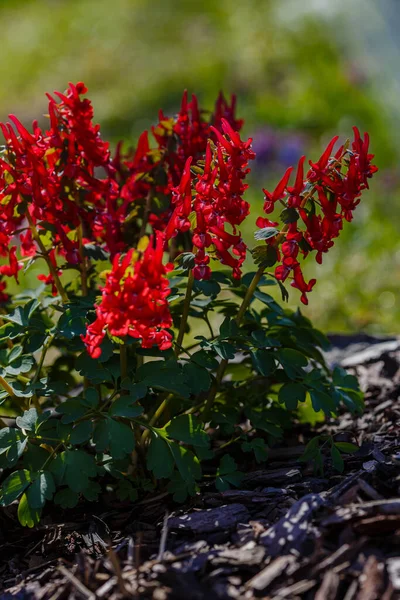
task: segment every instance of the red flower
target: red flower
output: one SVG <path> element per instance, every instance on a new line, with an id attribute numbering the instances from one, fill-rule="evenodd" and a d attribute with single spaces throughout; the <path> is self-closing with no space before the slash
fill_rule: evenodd
<path id="1" fill-rule="evenodd" d="M 343 219 L 350 221 L 354 210 L 360 201 L 362 190 L 368 187 L 367 181 L 378 169 L 371 162 L 373 155 L 368 153 L 369 145 L 369 136 L 365 133 L 362 141 L 357 128 L 353 128 L 355 137 L 352 146 L 352 152 L 347 151 L 343 146 L 332 156 L 333 149 L 338 137 L 336 136 L 331 140 L 317 163 L 310 162 L 311 167 L 304 181 L 304 156 L 300 158 L 294 187 L 289 187 L 288 183 L 292 168 L 288 168 L 273 193 L 264 190 L 266 200 L 263 208 L 267 214 L 272 212 L 277 201 L 282 201 L 286 208 L 290 209 L 290 223 L 283 227 L 279 236 L 273 236 L 266 240 L 267 244 L 273 245 L 282 244 L 281 253 L 277 251 L 277 261 L 282 263 L 275 268 L 275 277 L 283 282 L 293 273 L 292 286 L 302 291 L 301 300 L 305 305 L 308 301 L 306 294 L 312 290 L 316 280 L 305 282 L 297 257 L 300 251 L 305 258 L 311 250 L 315 250 L 317 263 L 322 263 L 322 255 L 332 247 L 343 226 Z M 259 216 L 256 223 L 258 227 L 275 226 L 273 222 Z M 305 229 L 300 229 L 301 222 L 305 225 Z M 314 197 L 316 192 L 318 199 Z"/>
<path id="2" fill-rule="evenodd" d="M 275 203 L 283 198 L 286 194 L 286 187 L 292 171 L 293 171 L 293 167 L 289 167 L 286 171 L 284 175 L 272 193 L 268 192 L 266 189 L 262 189 L 265 195 L 264 210 L 265 214 L 270 214 L 274 209 Z"/>
<path id="3" fill-rule="evenodd" d="M 37 276 L 37 280 L 41 281 L 46 285 L 51 285 L 52 287 L 52 293 L 53 297 L 58 295 L 58 291 L 56 286 L 54 280 L 53 276 L 51 274 L 45 275 L 46 274 L 41 274 Z M 57 269 L 57 264 L 55 255 L 55 251 L 54 249 L 49 252 L 49 257 L 53 265 L 57 270 L 57 275 L 60 276 L 62 272 L 61 270 Z"/>
<path id="4" fill-rule="evenodd" d="M 18 271 L 22 268 L 22 264 L 19 263 L 16 257 L 16 253 L 17 247 L 13 246 L 9 251 L 9 264 L 0 266 L 0 274 L 9 277 L 14 277 L 18 284 Z"/>
<path id="5" fill-rule="evenodd" d="M 166 229 L 167 240 L 181 232 L 189 231 L 190 225 L 189 215 L 193 214 L 193 233 L 192 242 L 196 250 L 194 275 L 196 279 L 208 279 L 211 274 L 209 263 L 209 254 L 205 251 L 211 247 L 210 253 L 223 264 L 231 267 L 234 278 L 240 278 L 242 265 L 246 256 L 246 246 L 240 234 L 236 229 L 249 213 L 249 204 L 243 200 L 243 195 L 248 186 L 243 181 L 249 170 L 246 165 L 255 156 L 251 148 L 251 139 L 244 142 L 227 121 L 222 118 L 221 123 L 224 135 L 212 126 L 211 128 L 217 140 L 213 151 L 209 142 L 207 146 L 204 169 L 193 186 L 190 173 L 191 159 L 187 160 L 184 172 L 179 186 L 173 190 L 173 202 L 175 208 Z M 225 231 L 226 222 L 231 226 L 233 233 Z M 192 199 L 192 187 L 196 193 Z"/>
<path id="6" fill-rule="evenodd" d="M 8 302 L 10 298 L 10 296 L 6 293 L 5 292 L 7 285 L 5 281 L 1 281 L 0 279 L 0 304 L 4 304 Z"/>
<path id="7" fill-rule="evenodd" d="M 98 358 L 101 354 L 100 346 L 106 334 L 120 338 L 133 337 L 141 340 L 142 347 L 149 348 L 155 345 L 162 350 L 168 349 L 172 343 L 172 334 L 166 330 L 172 326 L 172 320 L 169 310 L 167 299 L 170 292 L 168 280 L 165 275 L 169 268 L 162 264 L 164 239 L 163 234 L 157 233 L 155 238 L 151 238 L 148 246 L 142 255 L 135 261 L 135 250 L 130 250 L 122 259 L 120 255 L 114 257 L 112 270 L 107 277 L 106 285 L 102 290 L 102 296 L 100 304 L 96 308 L 96 320 L 88 326 L 86 336 L 81 336 L 92 358 Z"/>

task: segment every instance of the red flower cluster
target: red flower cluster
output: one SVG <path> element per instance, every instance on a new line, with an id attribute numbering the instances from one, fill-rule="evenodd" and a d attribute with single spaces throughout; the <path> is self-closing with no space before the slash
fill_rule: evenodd
<path id="1" fill-rule="evenodd" d="M 299 162 L 294 187 L 287 186 L 293 167 L 288 169 L 272 194 L 264 189 L 265 197 L 264 211 L 268 214 L 272 212 L 277 201 L 281 201 L 286 209 L 282 214 L 283 219 L 288 223 L 279 234 L 269 237 L 267 243 L 277 248 L 277 261 L 282 263 L 275 268 L 275 277 L 284 282 L 293 271 L 293 286 L 302 292 L 301 301 L 307 305 L 307 293 L 311 291 L 316 281 L 305 282 L 298 259 L 299 251 L 305 258 L 310 251 L 315 250 L 317 263 L 322 263 L 322 255 L 332 247 L 343 226 L 343 219 L 351 222 L 354 210 L 360 201 L 361 192 L 368 187 L 368 179 L 377 171 L 377 167 L 371 164 L 373 157 L 369 152 L 369 137 L 366 132 L 362 140 L 358 129 L 354 127 L 354 140 L 350 151 L 342 145 L 332 157 L 332 152 L 338 137 L 333 138 L 316 164 L 310 161 L 311 168 L 304 179 L 304 155 Z M 275 227 L 279 224 L 259 216 L 257 220 L 257 227 Z M 302 221 L 305 229 L 298 227 Z"/>
<path id="2" fill-rule="evenodd" d="M 9 123 L 0 125 L 6 140 L 6 150 L 0 161 L 0 256 L 7 256 L 9 264 L 0 267 L 0 274 L 17 277 L 21 264 L 16 257 L 17 243 L 20 247 L 22 256 L 33 256 L 39 252 L 31 232 L 33 226 L 41 234 L 50 233 L 52 242 L 51 262 L 57 271 L 57 254 L 69 264 L 81 268 L 84 254 L 83 246 L 88 243 L 100 244 L 113 255 L 126 250 L 133 238 L 124 231 L 130 219 L 148 221 L 154 229 L 165 229 L 171 214 L 172 189 L 179 184 L 188 156 L 195 162 L 203 158 L 213 125 L 220 127 L 222 119 L 226 117 L 236 129 L 243 123 L 235 118 L 235 97 L 229 105 L 221 93 L 217 101 L 214 115 L 207 119 L 200 110 L 195 95 L 189 103 L 185 91 L 179 115 L 170 119 L 160 112 L 158 125 L 151 130 L 158 146 L 150 149 L 147 131 L 141 136 L 134 156 L 128 160 L 122 160 L 120 144 L 113 160 L 110 156 L 108 144 L 101 139 L 99 126 L 93 124 L 93 110 L 90 100 L 80 97 L 88 91 L 83 83 L 71 84 L 65 94 L 55 92 L 54 97 L 49 95 L 50 130 L 42 131 L 34 121 L 32 134 L 11 114 L 10 119 L 14 127 Z M 40 280 L 55 287 L 52 274 L 40 275 Z M 19 243 L 15 236 L 19 233 Z"/>
<path id="3" fill-rule="evenodd" d="M 146 205 L 147 219 L 154 229 L 164 230 L 171 215 L 171 190 L 179 185 L 187 160 L 191 157 L 193 165 L 204 158 L 208 140 L 213 137 L 213 127 L 221 131 L 222 119 L 227 120 L 236 132 L 241 128 L 243 122 L 235 117 L 236 98 L 232 95 L 231 104 L 227 102 L 222 93 L 218 97 L 213 115 L 206 120 L 203 111 L 199 109 L 197 98 L 194 94 L 189 102 L 186 90 L 182 99 L 180 111 L 176 117 L 170 118 L 160 111 L 158 124 L 152 128 L 152 134 L 158 146 L 151 149 L 147 130 L 141 135 L 135 154 L 130 160 L 122 161 L 119 147 L 114 164 L 124 179 L 124 183 L 121 190 L 121 196 L 124 202 L 118 211 L 128 216 L 134 206 L 141 202 Z M 156 206 L 152 201 L 155 197 L 158 201 Z"/>
<path id="4" fill-rule="evenodd" d="M 251 149 L 251 138 L 244 143 L 238 134 L 223 117 L 220 122 L 224 135 L 213 126 L 211 129 L 217 140 L 215 145 L 208 142 L 204 170 L 193 184 L 190 171 L 192 158 L 188 158 L 180 183 L 173 191 L 174 210 L 166 229 L 166 239 L 168 240 L 179 232 L 188 231 L 191 227 L 191 218 L 194 222 L 192 243 L 196 250 L 194 275 L 196 279 L 208 279 L 211 274 L 209 263 L 211 254 L 222 263 L 231 267 L 235 278 L 241 278 L 241 266 L 245 260 L 247 248 L 237 228 L 249 213 L 249 204 L 243 200 L 243 195 L 248 186 L 243 180 L 249 171 L 248 162 L 256 156 Z M 225 231 L 225 222 L 231 226 L 233 233 Z M 192 186 L 194 190 L 194 196 L 192 199 Z"/>
<path id="5" fill-rule="evenodd" d="M 102 291 L 101 303 L 96 307 L 96 319 L 87 329 L 87 333 L 82 338 L 92 358 L 98 358 L 101 354 L 100 346 L 107 332 L 111 336 L 122 338 L 130 336 L 141 340 L 142 347 L 149 348 L 155 345 L 164 350 L 171 347 L 172 335 L 167 329 L 172 326 L 172 320 L 168 306 L 167 298 L 170 293 L 169 283 L 165 275 L 170 267 L 162 264 L 164 240 L 163 234 L 158 232 L 155 236 L 151 238 L 148 246 L 142 255 L 136 258 L 136 251 L 132 248 L 123 258 L 120 254 L 114 257 L 112 269 L 107 276 L 106 284 Z"/>
<path id="6" fill-rule="evenodd" d="M 16 132 L 10 123 L 0 125 L 6 141 L 5 155 L 0 161 L 0 255 L 9 256 L 9 266 L 1 267 L 1 274 L 17 277 L 19 265 L 15 256 L 17 245 L 10 245 L 17 232 L 23 230 L 20 236 L 21 254 L 27 256 L 36 255 L 37 249 L 32 237 L 32 226 L 42 232 L 51 231 L 53 248 L 71 264 L 76 266 L 81 260 L 77 230 L 81 224 L 85 241 L 100 240 L 112 248 L 115 244 L 113 228 L 107 225 L 112 220 L 111 199 L 118 197 L 118 186 L 112 177 L 108 144 L 102 141 L 99 132 L 99 126 L 92 123 L 93 110 L 89 100 L 79 98 L 87 91 L 83 84 L 71 85 L 65 95 L 55 91 L 56 100 L 49 95 L 50 130 L 43 132 L 35 121 L 33 124 L 33 134 L 29 133 L 15 116 L 10 115 L 10 119 L 15 126 Z M 105 176 L 102 180 L 96 176 L 95 170 L 100 167 L 105 170 Z M 56 265 L 55 253 L 50 260 Z"/>

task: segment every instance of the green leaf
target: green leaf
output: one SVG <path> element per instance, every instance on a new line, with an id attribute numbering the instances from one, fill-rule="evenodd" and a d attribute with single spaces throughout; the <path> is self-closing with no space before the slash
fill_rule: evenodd
<path id="1" fill-rule="evenodd" d="M 21 498 L 18 507 L 17 516 L 18 514 L 18 519 L 21 525 L 31 528 L 37 525 L 40 521 L 41 513 L 41 509 L 32 507 L 29 503 L 28 498 L 26 493 L 24 493 Z"/>
<path id="2" fill-rule="evenodd" d="M 227 342 L 223 341 L 217 341 L 212 344 L 214 349 L 219 356 L 223 359 L 228 360 L 232 359 L 235 357 L 236 351 L 235 347 L 231 344 Z"/>
<path id="3" fill-rule="evenodd" d="M 118 480 L 116 492 L 119 499 L 123 501 L 128 499 L 133 502 L 137 500 L 138 496 L 137 489 L 133 486 L 131 482 L 126 479 L 123 479 L 119 481 Z"/>
<path id="4" fill-rule="evenodd" d="M 114 381 L 111 373 L 100 361 L 92 359 L 85 351 L 77 357 L 75 367 L 78 372 L 84 377 L 90 380 L 94 385 Z"/>
<path id="5" fill-rule="evenodd" d="M 250 442 L 246 441 L 242 443 L 241 447 L 244 452 L 253 452 L 256 459 L 257 463 L 265 462 L 268 457 L 268 452 L 269 448 L 262 438 L 253 438 Z"/>
<path id="6" fill-rule="evenodd" d="M 22 345 L 14 345 L 10 351 L 9 352 L 7 358 L 8 363 L 12 363 L 14 361 L 23 353 L 23 349 Z"/>
<path id="7" fill-rule="evenodd" d="M 343 453 L 352 454 L 358 452 L 359 448 L 356 444 L 351 443 L 347 442 L 335 442 L 334 444 L 339 451 Z"/>
<path id="8" fill-rule="evenodd" d="M 97 482 L 91 481 L 89 486 L 82 491 L 83 496 L 90 502 L 94 502 L 98 500 L 98 497 L 101 492 L 101 487 L 99 483 Z"/>
<path id="9" fill-rule="evenodd" d="M 7 427 L 0 430 L 0 456 L 4 456 L 7 466 L 9 467 L 16 463 L 23 453 L 27 444 L 27 439 L 25 435 L 17 429 Z"/>
<path id="10" fill-rule="evenodd" d="M 131 383 L 129 379 L 127 378 L 121 382 L 121 388 L 125 390 L 129 391 L 129 397 L 136 401 L 144 398 L 147 394 L 147 386 L 142 383 Z"/>
<path id="11" fill-rule="evenodd" d="M 267 348 L 280 347 L 281 345 L 279 340 L 268 335 L 265 330 L 258 329 L 252 332 L 251 335 L 252 340 L 254 340 L 254 345 L 259 348 Z"/>
<path id="12" fill-rule="evenodd" d="M 279 391 L 278 398 L 280 402 L 285 404 L 286 408 L 289 410 L 296 410 L 298 402 L 304 402 L 306 398 L 306 390 L 302 384 L 296 383 L 287 383 L 282 386 Z"/>
<path id="13" fill-rule="evenodd" d="M 25 318 L 23 309 L 21 306 L 17 306 L 17 307 L 13 312 L 8 315 L 2 315 L 3 322 L 4 321 L 8 321 L 11 323 L 15 323 L 15 324 L 20 326 L 21 327 L 27 326 L 28 322 Z"/>
<path id="14" fill-rule="evenodd" d="M 204 350 L 200 350 L 191 355 L 191 361 L 194 362 L 200 366 L 210 369 L 214 369 L 218 368 L 219 363 L 211 353 Z"/>
<path id="15" fill-rule="evenodd" d="M 217 297 L 221 290 L 219 283 L 213 279 L 207 280 L 195 280 L 193 288 L 195 293 L 201 293 L 205 295 L 213 298 Z"/>
<path id="16" fill-rule="evenodd" d="M 87 388 L 84 393 L 84 397 L 81 399 L 81 403 L 85 406 L 91 409 L 94 409 L 98 407 L 99 403 L 99 395 L 98 391 L 94 388 Z"/>
<path id="17" fill-rule="evenodd" d="M 331 450 L 331 452 L 332 464 L 335 469 L 341 473 L 343 472 L 344 468 L 344 462 L 342 457 L 339 451 L 335 445 L 332 445 Z"/>
<path id="18" fill-rule="evenodd" d="M 336 405 L 334 401 L 331 396 L 324 392 L 314 389 L 309 391 L 309 393 L 311 398 L 313 409 L 317 412 L 321 410 L 328 416 L 332 413 L 335 413 L 336 409 Z"/>
<path id="19" fill-rule="evenodd" d="M 2 320 L 14 323 L 22 328 L 23 327 L 28 327 L 30 318 L 35 311 L 39 306 L 39 302 L 36 298 L 27 303 L 24 307 L 18 307 L 10 314 L 6 315 L 2 315 Z"/>
<path id="20" fill-rule="evenodd" d="M 272 310 L 278 314 L 284 315 L 284 310 L 279 306 L 272 296 L 269 295 L 264 292 L 257 290 L 254 293 L 254 297 L 261 301 L 261 302 L 267 306 Z"/>
<path id="21" fill-rule="evenodd" d="M 55 457 L 50 463 L 49 467 L 49 471 L 52 473 L 55 480 L 57 486 L 61 485 L 64 481 L 64 478 L 67 466 L 67 457 L 66 452 L 62 452 Z"/>
<path id="22" fill-rule="evenodd" d="M 115 345 L 108 336 L 105 336 L 100 346 L 101 351 L 101 355 L 100 356 L 97 360 L 101 363 L 105 363 L 114 356 L 114 351 Z"/>
<path id="23" fill-rule="evenodd" d="M 253 364 L 257 372 L 266 377 L 270 376 L 276 369 L 276 363 L 274 358 L 277 354 L 273 351 L 264 349 L 259 349 L 252 353 L 252 358 Z"/>
<path id="24" fill-rule="evenodd" d="M 261 266 L 268 267 L 275 265 L 278 259 L 278 252 L 276 248 L 272 245 L 262 244 L 264 245 L 257 246 L 251 250 L 254 262 L 261 267 Z"/>
<path id="25" fill-rule="evenodd" d="M 82 450 L 66 450 L 60 455 L 63 462 L 65 462 L 65 471 L 62 479 L 68 486 L 72 490 L 79 493 L 86 489 L 90 483 L 90 478 L 97 476 L 97 469 L 94 457 Z M 54 473 L 53 469 L 49 469 Z"/>
<path id="26" fill-rule="evenodd" d="M 308 365 L 308 359 L 300 352 L 294 349 L 290 348 L 282 348 L 277 351 L 277 357 L 289 378 L 294 379 L 300 375 L 304 375 L 303 368 Z"/>
<path id="27" fill-rule="evenodd" d="M 288 224 L 296 222 L 299 218 L 299 214 L 295 208 L 289 207 L 283 210 L 280 214 L 280 218 L 281 220 L 284 224 Z"/>
<path id="28" fill-rule="evenodd" d="M 265 227 L 254 232 L 254 237 L 257 241 L 266 240 L 272 237 L 273 237 L 279 233 L 279 230 L 273 227 Z"/>
<path id="29" fill-rule="evenodd" d="M 183 367 L 183 371 L 185 378 L 186 383 L 190 389 L 192 394 L 197 395 L 204 391 L 208 391 L 211 385 L 211 378 L 209 372 L 205 368 L 201 367 L 196 364 L 192 362 L 186 362 Z"/>
<path id="30" fill-rule="evenodd" d="M 17 375 L 27 373 L 30 371 L 35 363 L 34 357 L 30 355 L 22 355 L 17 358 L 9 365 L 5 368 L 5 372 L 9 375 Z"/>
<path id="31" fill-rule="evenodd" d="M 78 445 L 83 443 L 87 441 L 91 438 L 93 430 L 93 424 L 91 420 L 87 420 L 81 422 L 74 427 L 71 433 L 70 438 L 70 443 L 73 445 Z"/>
<path id="32" fill-rule="evenodd" d="M 282 281 L 277 279 L 276 282 L 278 283 L 280 290 L 283 303 L 284 302 L 288 302 L 289 298 L 289 294 L 286 288 L 282 282 Z"/>
<path id="33" fill-rule="evenodd" d="M 189 492 L 187 484 L 178 471 L 175 471 L 170 478 L 170 480 L 167 489 L 169 493 L 173 495 L 173 501 L 180 503 L 184 502 L 187 498 L 189 494 Z"/>
<path id="34" fill-rule="evenodd" d="M 362 392 L 351 389 L 336 388 L 333 393 L 333 396 L 335 401 L 335 405 L 339 405 L 340 402 L 343 402 L 347 409 L 354 414 L 362 414 L 364 407 L 364 396 Z"/>
<path id="35" fill-rule="evenodd" d="M 50 455 L 48 450 L 45 449 L 32 443 L 28 442 L 26 451 L 23 457 L 23 467 L 31 471 L 40 471 L 43 465 Z"/>
<path id="36" fill-rule="evenodd" d="M 185 270 L 192 270 L 195 266 L 195 256 L 193 253 L 189 252 L 184 252 L 180 254 L 176 260 L 176 262 L 179 266 L 181 268 Z"/>
<path id="37" fill-rule="evenodd" d="M 135 418 L 139 416 L 143 413 L 144 408 L 136 403 L 136 397 L 132 397 L 130 394 L 126 396 L 122 396 L 113 402 L 109 410 L 110 416 L 130 418 Z"/>
<path id="38" fill-rule="evenodd" d="M 98 244 L 86 243 L 83 247 L 84 252 L 84 256 L 92 260 L 104 261 L 109 259 L 110 254 L 106 251 Z"/>
<path id="39" fill-rule="evenodd" d="M 222 492 L 228 490 L 231 486 L 238 487 L 240 484 L 244 476 L 244 474 L 237 470 L 237 466 L 233 458 L 230 455 L 226 454 L 221 459 L 219 467 L 217 471 L 217 475 L 215 484 L 217 489 Z"/>
<path id="40" fill-rule="evenodd" d="M 68 488 L 64 488 L 55 493 L 54 500 L 55 504 L 60 505 L 63 509 L 70 508 L 74 508 L 78 504 L 79 498 L 79 494 Z"/>
<path id="41" fill-rule="evenodd" d="M 346 370 L 341 367 L 335 367 L 335 368 L 332 374 L 332 380 L 334 385 L 338 387 L 343 388 L 352 389 L 359 392 L 359 386 L 358 379 L 354 375 L 350 375 Z"/>
<path id="42" fill-rule="evenodd" d="M 166 361 L 155 361 L 147 363 L 138 369 L 137 376 L 140 380 L 142 384 L 148 387 L 159 389 L 174 393 L 185 398 L 189 398 L 190 394 L 190 390 L 186 383 L 182 367 L 175 359 Z"/>
<path id="43" fill-rule="evenodd" d="M 21 334 L 21 327 L 18 325 L 14 323 L 9 322 L 0 327 L 0 340 L 2 343 L 7 341 L 8 340 L 12 340 L 18 338 Z"/>
<path id="44" fill-rule="evenodd" d="M 148 448 L 146 458 L 148 469 L 153 472 L 155 479 L 168 478 L 174 470 L 174 458 L 169 449 L 167 442 L 159 435 L 153 432 L 151 434 L 151 442 Z"/>
<path id="45" fill-rule="evenodd" d="M 36 423 L 38 419 L 38 414 L 36 408 L 32 408 L 27 411 L 25 411 L 22 417 L 16 417 L 16 425 L 21 429 L 29 431 L 35 431 Z"/>
<path id="46" fill-rule="evenodd" d="M 259 430 L 264 431 L 274 437 L 278 438 L 282 437 L 282 430 L 280 426 L 274 422 L 272 422 L 274 419 L 274 413 L 271 408 L 263 409 L 254 409 L 247 410 L 246 413 L 252 424 L 254 428 Z"/>
<path id="47" fill-rule="evenodd" d="M 64 402 L 57 407 L 57 412 L 62 415 L 62 423 L 66 424 L 75 422 L 78 419 L 82 417 L 86 414 L 88 410 L 86 406 L 82 403 L 80 398 L 74 398 Z"/>
<path id="48" fill-rule="evenodd" d="M 221 338 L 225 338 L 234 337 L 238 335 L 239 331 L 239 329 L 235 319 L 231 319 L 229 316 L 226 316 L 220 327 L 219 334 Z"/>
<path id="49" fill-rule="evenodd" d="M 0 506 L 7 506 L 10 504 L 20 496 L 32 481 L 31 472 L 25 469 L 16 471 L 9 475 L 2 484 L 0 490 Z"/>
<path id="50" fill-rule="evenodd" d="M 26 493 L 29 505 L 31 508 L 38 509 L 42 508 L 47 500 L 51 500 L 55 491 L 55 485 L 53 477 L 49 471 L 46 471 L 39 474 L 39 475 L 29 487 Z"/>
<path id="51" fill-rule="evenodd" d="M 307 462 L 314 459 L 319 449 L 320 436 L 316 436 L 310 440 L 306 446 L 304 451 L 302 455 L 300 456 L 299 460 L 302 462 Z"/>
<path id="52" fill-rule="evenodd" d="M 166 427 L 167 432 L 169 437 L 193 446 L 208 447 L 209 445 L 209 437 L 206 432 L 202 428 L 202 426 L 195 416 L 191 415 L 179 415 L 181 416 L 174 417 Z"/>
<path id="53" fill-rule="evenodd" d="M 192 451 L 174 442 L 169 442 L 169 447 L 172 453 L 179 472 L 187 487 L 188 495 L 194 495 L 197 488 L 196 480 L 200 479 L 202 474 L 199 460 Z"/>
<path id="54" fill-rule="evenodd" d="M 102 452 L 109 448 L 111 456 L 115 459 L 121 459 L 132 452 L 135 446 L 135 438 L 132 430 L 127 424 L 119 422 L 112 418 L 106 418 L 103 420 L 98 422 L 95 429 L 93 440 L 96 446 L 97 452 Z"/>

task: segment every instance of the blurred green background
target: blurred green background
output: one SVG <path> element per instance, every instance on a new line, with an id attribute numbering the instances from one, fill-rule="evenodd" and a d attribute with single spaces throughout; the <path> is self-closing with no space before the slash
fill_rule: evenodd
<path id="1" fill-rule="evenodd" d="M 262 187 L 274 186 L 288 164 L 295 164 L 302 152 L 315 160 L 335 132 L 347 139 L 353 124 L 370 133 L 379 171 L 350 223 L 320 267 L 309 257 L 305 274 L 319 279 L 305 312 L 324 331 L 366 330 L 375 333 L 400 333 L 398 293 L 400 281 L 399 203 L 400 187 L 399 160 L 400 103 L 400 53 L 397 32 L 400 25 L 400 6 L 397 0 L 251 0 L 244 2 L 221 0 L 2 0 L 0 7 L 2 58 L 0 65 L 0 120 L 5 121 L 9 112 L 17 114 L 26 125 L 46 111 L 45 91 L 64 90 L 69 81 L 85 81 L 95 108 L 96 121 L 101 124 L 103 136 L 114 143 L 121 138 L 134 142 L 140 132 L 156 120 L 159 107 L 168 114 L 176 112 L 184 88 L 197 94 L 203 108 L 211 108 L 220 89 L 238 95 L 239 115 L 246 119 L 244 134 L 253 137 L 258 157 L 252 177 L 253 188 L 248 197 L 254 213 L 245 232 L 248 243 L 252 243 L 253 224 L 262 207 Z M 291 298 L 292 307 L 299 302 L 298 292 L 293 290 Z"/>

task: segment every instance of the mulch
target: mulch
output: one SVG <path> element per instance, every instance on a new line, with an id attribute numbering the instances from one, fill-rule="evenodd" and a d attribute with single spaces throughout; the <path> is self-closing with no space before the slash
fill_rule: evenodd
<path id="1" fill-rule="evenodd" d="M 347 338 L 333 336 L 335 348 L 327 358 L 331 363 L 342 364 L 356 373 L 366 394 L 366 412 L 359 418 L 343 412 L 340 418 L 317 427 L 297 426 L 283 448 L 273 448 L 265 467 L 249 465 L 241 488 L 220 493 L 207 486 L 186 506 L 175 505 L 165 493 L 132 505 L 114 503 L 105 496 L 99 506 L 87 505 L 71 511 L 47 515 L 40 526 L 30 531 L 17 525 L 14 505 L 0 514 L 0 600 L 31 599 L 35 600 L 149 598 L 156 600 L 217 600 L 232 598 L 282 600 L 392 600 L 400 597 L 400 339 L 378 340 L 362 336 Z M 357 442 L 361 448 L 356 454 L 345 456 L 345 470 L 340 475 L 327 463 L 323 476 L 315 476 L 310 465 L 298 462 L 305 443 L 315 432 L 335 434 L 337 440 Z"/>

